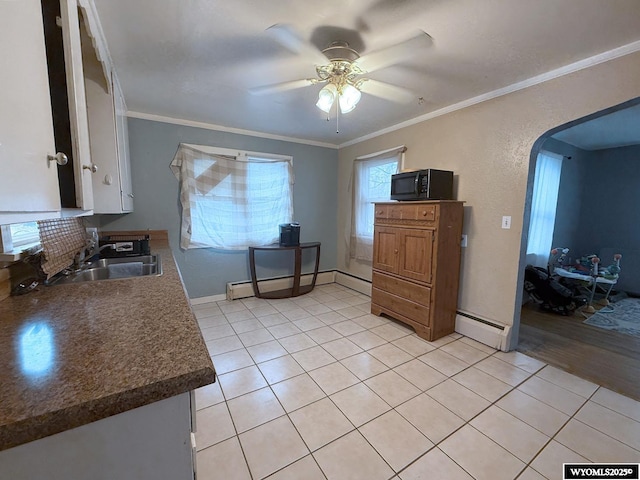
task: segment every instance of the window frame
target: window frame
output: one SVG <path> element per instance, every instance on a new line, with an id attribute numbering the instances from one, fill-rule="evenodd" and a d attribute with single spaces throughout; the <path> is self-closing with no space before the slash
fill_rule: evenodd
<path id="1" fill-rule="evenodd" d="M 293 221 L 294 213 L 293 188 L 295 177 L 293 169 L 293 156 L 287 155 L 248 151 L 193 144 L 181 144 L 171 165 L 171 167 L 180 184 L 180 195 L 182 207 L 181 232 L 181 248 L 185 249 L 206 248 L 213 248 L 226 251 L 247 250 L 249 246 L 260 246 L 277 241 L 279 235 L 278 224 Z M 222 160 L 234 162 L 266 163 L 275 162 L 287 164 L 287 181 L 289 185 L 288 197 L 291 203 L 284 206 L 284 210 L 288 210 L 290 216 L 286 220 L 278 219 L 274 226 L 274 236 L 261 242 L 257 242 L 248 236 L 241 239 L 243 243 L 235 242 L 231 245 L 226 245 L 221 242 L 217 242 L 211 237 L 197 235 L 197 241 L 192 237 L 194 225 L 202 220 L 202 215 L 195 215 L 196 222 L 192 216 L 194 211 L 192 206 L 194 198 L 201 196 L 190 188 L 185 195 L 182 190 L 190 183 L 187 175 L 187 180 L 183 179 L 184 173 L 183 162 L 192 162 L 198 159 L 183 159 L 176 163 L 184 147 L 195 152 L 195 157 L 199 153 L 212 157 L 226 157 Z M 185 207 L 185 201 L 187 197 L 191 200 L 188 207 Z M 232 201 L 237 201 L 241 197 L 234 197 Z M 250 200 L 249 195 L 242 199 Z M 195 177 L 190 182 L 194 183 Z"/>
<path id="2" fill-rule="evenodd" d="M 391 175 L 398 172 L 403 168 L 405 147 L 401 146 L 356 158 L 353 165 L 352 180 L 350 184 L 352 191 L 351 228 L 349 251 L 349 257 L 360 261 L 373 262 L 373 244 L 374 202 L 390 201 L 391 185 Z M 361 191 L 360 176 L 361 169 L 369 163 L 368 170 L 383 166 L 395 162 L 395 170 L 389 177 L 389 188 L 383 197 L 375 197 L 363 196 Z M 363 235 L 363 222 L 370 226 Z M 362 215 L 365 208 L 370 210 L 369 214 L 364 213 L 364 219 Z M 368 175 L 368 182 L 372 179 Z"/>
<path id="3" fill-rule="evenodd" d="M 14 224 L 0 225 L 0 254 L 3 253 L 8 254 L 21 252 L 29 248 L 40 244 L 40 238 L 38 232 L 23 236 L 16 235 L 13 229 L 15 225 L 36 224 L 36 231 L 37 229 L 37 222 L 23 222 Z"/>

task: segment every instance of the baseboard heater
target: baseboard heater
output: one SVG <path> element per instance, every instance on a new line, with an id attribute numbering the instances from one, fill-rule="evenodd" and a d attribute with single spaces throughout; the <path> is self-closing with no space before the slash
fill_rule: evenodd
<path id="1" fill-rule="evenodd" d="M 253 286 L 251 281 L 244 281 L 240 282 L 227 283 L 226 300 L 233 300 L 250 297 L 254 296 Z M 259 283 L 260 292 L 266 292 L 279 290 L 289 288 L 293 285 L 293 276 L 284 276 L 280 277 L 275 277 L 267 279 L 261 279 Z M 316 286 L 335 282 L 335 270 L 319 272 L 316 281 Z M 307 285 L 311 284 L 313 274 L 303 274 L 300 278 L 300 285 Z"/>
<path id="2" fill-rule="evenodd" d="M 487 345 L 500 350 L 507 351 L 509 346 L 511 331 L 511 326 L 492 321 L 467 312 L 456 310 L 456 320 L 455 331 L 468 337 Z M 372 286 L 371 281 L 340 271 L 335 271 L 335 282 L 342 285 L 357 291 L 370 297 Z"/>
<path id="3" fill-rule="evenodd" d="M 487 345 L 500 350 L 507 351 L 509 347 L 511 332 L 511 326 L 498 323 L 478 316 L 470 313 L 458 310 L 456 313 L 456 320 L 455 331 L 461 334 Z"/>
<path id="4" fill-rule="evenodd" d="M 505 325 L 467 312 L 456 310 L 456 318 L 455 331 L 470 338 L 499 350 L 508 351 L 512 330 L 511 325 Z M 334 270 L 319 272 L 315 285 L 329 284 L 335 282 L 371 297 L 371 282 L 344 272 Z M 251 281 L 227 283 L 226 300 L 232 300 L 255 296 Z M 291 276 L 284 276 L 260 281 L 261 291 L 271 291 L 290 287 L 293 280 Z M 192 305 L 209 301 L 218 301 L 224 299 L 223 295 L 192 299 Z M 312 274 L 301 276 L 301 284 L 310 283 Z"/>
<path id="5" fill-rule="evenodd" d="M 341 285 L 351 289 L 368 296 L 371 297 L 372 287 L 372 282 L 342 271 L 335 271 L 335 282 Z"/>

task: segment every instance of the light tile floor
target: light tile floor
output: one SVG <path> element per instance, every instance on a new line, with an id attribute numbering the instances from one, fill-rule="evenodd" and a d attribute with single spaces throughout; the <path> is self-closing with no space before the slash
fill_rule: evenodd
<path id="1" fill-rule="evenodd" d="M 370 315 L 370 298 L 336 284 L 319 286 L 303 297 L 279 300 L 250 299 L 194 305 L 194 309 L 220 380 L 196 391 L 198 479 L 205 480 L 273 479 L 277 480 L 354 479 L 372 480 L 463 479 L 562 479 L 562 462 L 640 462 L 640 403 L 521 354 L 500 352 L 456 333 L 431 343 L 418 338 L 412 329 L 389 319 Z"/>

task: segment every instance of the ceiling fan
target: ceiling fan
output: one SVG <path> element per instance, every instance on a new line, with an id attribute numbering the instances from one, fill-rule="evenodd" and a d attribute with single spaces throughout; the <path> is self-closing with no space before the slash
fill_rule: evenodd
<path id="1" fill-rule="evenodd" d="M 352 111 L 360 100 L 362 92 L 397 102 L 407 102 L 418 97 L 407 89 L 399 86 L 369 78 L 365 75 L 404 61 L 416 55 L 420 50 L 434 44 L 431 36 L 422 31 L 417 35 L 405 41 L 362 56 L 345 41 L 339 40 L 331 42 L 326 48 L 320 49 L 303 39 L 290 25 L 276 24 L 266 30 L 278 43 L 287 49 L 310 59 L 315 66 L 316 77 L 291 81 L 249 89 L 252 94 L 261 95 L 285 91 L 318 84 L 324 84 L 318 95 L 317 107 L 328 114 L 335 103 L 339 106 L 340 113 L 344 114 Z"/>

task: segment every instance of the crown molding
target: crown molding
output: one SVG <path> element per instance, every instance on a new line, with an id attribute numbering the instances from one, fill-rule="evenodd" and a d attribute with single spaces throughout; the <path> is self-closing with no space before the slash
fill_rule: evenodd
<path id="1" fill-rule="evenodd" d="M 346 142 L 338 145 L 334 144 L 271 134 L 261 132 L 228 127 L 220 125 L 152 114 L 134 111 L 127 111 L 127 117 L 218 131 L 314 146 L 335 149 L 339 149 L 354 145 L 403 128 L 407 127 L 502 96 L 521 90 L 621 57 L 640 51 L 640 40 L 602 53 L 564 66 L 510 85 L 442 108 Z"/>
<path id="2" fill-rule="evenodd" d="M 542 83 L 627 55 L 640 51 L 640 40 L 614 49 L 567 65 L 496 90 L 459 102 L 412 119 L 346 142 L 339 145 L 338 149 L 343 148 L 410 126 L 462 109 Z"/>
<path id="3" fill-rule="evenodd" d="M 234 128 L 203 122 L 182 119 L 133 111 L 127 111 L 126 115 L 130 118 L 135 118 L 197 128 L 219 131 L 241 135 L 244 135 L 307 145 L 334 149 L 338 149 L 338 145 L 334 144 L 277 135 L 261 132 Z"/>

